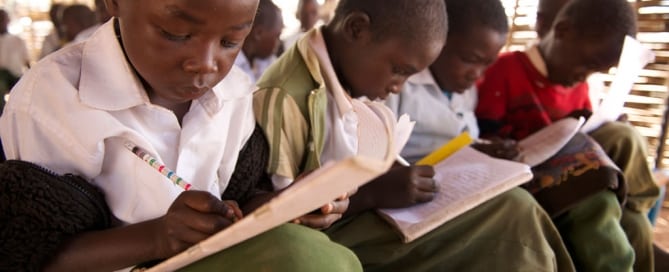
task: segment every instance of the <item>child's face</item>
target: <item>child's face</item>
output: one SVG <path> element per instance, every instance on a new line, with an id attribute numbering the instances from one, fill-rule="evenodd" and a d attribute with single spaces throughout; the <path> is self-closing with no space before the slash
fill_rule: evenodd
<path id="1" fill-rule="evenodd" d="M 454 33 L 448 36 L 446 45 L 437 59 L 430 67 L 431 72 L 442 89 L 453 92 L 461 93 L 472 87 L 490 65 L 495 62 L 501 49 L 504 45 L 506 41 L 506 33 L 500 33 L 491 28 L 482 26 L 471 26 L 470 29 L 462 34 L 458 33 Z"/>
<path id="2" fill-rule="evenodd" d="M 142 79 L 150 97 L 155 96 L 172 103 L 184 103 L 200 97 L 212 88 L 225 77 L 231 68 L 245 38 L 250 30 L 259 0 L 106 0 L 110 13 L 119 19 L 121 35 L 125 52 L 130 62 Z"/>
<path id="3" fill-rule="evenodd" d="M 378 98 L 384 99 L 391 93 L 398 93 L 408 77 L 424 69 L 436 59 L 444 42 L 431 41 L 425 42 L 407 41 L 397 38 L 390 38 L 378 41 L 372 40 L 357 42 L 344 49 L 346 53 L 338 68 L 342 77 L 342 83 L 351 93 L 353 97 L 365 96 L 373 100 Z"/>
<path id="4" fill-rule="evenodd" d="M 271 23 L 266 26 L 257 26 L 263 29 L 254 29 L 252 33 L 257 31 L 257 35 L 251 34 L 256 36 L 254 41 L 256 50 L 256 55 L 261 58 L 268 58 L 276 53 L 280 44 L 280 36 L 284 26 L 282 18 L 280 14 L 275 17 L 276 21 Z M 278 9 L 276 12 L 279 13 Z"/>
<path id="5" fill-rule="evenodd" d="M 318 3 L 314 0 L 306 0 L 303 5 L 299 13 L 298 18 L 300 21 L 302 28 L 307 29 L 311 29 L 316 23 L 318 19 L 318 8 L 319 10 Z"/>
<path id="6" fill-rule="evenodd" d="M 572 86 L 578 83 L 585 81 L 590 74 L 597 72 L 606 72 L 613 66 L 617 64 L 620 52 L 619 52 L 621 41 L 613 41 L 609 39 L 600 40 L 596 41 L 589 39 L 574 37 L 566 37 L 562 38 L 555 38 L 549 49 L 542 52 L 545 59 L 549 74 L 548 78 L 552 82 L 565 86 Z"/>

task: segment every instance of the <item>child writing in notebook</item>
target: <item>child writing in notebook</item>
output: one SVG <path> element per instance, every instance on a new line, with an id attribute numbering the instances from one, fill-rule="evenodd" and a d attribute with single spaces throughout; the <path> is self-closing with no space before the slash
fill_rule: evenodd
<path id="1" fill-rule="evenodd" d="M 477 102 L 476 80 L 481 78 L 486 68 L 496 61 L 500 49 L 504 46 L 508 29 L 507 19 L 502 6 L 498 0 L 473 0 L 467 1 L 447 0 L 449 16 L 449 34 L 446 45 L 439 57 L 427 70 L 410 78 L 400 94 L 390 96 L 387 103 L 391 109 L 400 114 L 407 113 L 417 119 L 416 127 L 402 154 L 413 160 L 418 160 L 462 132 L 467 131 L 474 137 L 478 137 L 479 128 L 474 113 Z M 602 239 L 614 241 L 614 245 L 623 244 L 623 251 L 610 250 L 602 251 L 600 255 L 590 255 L 595 261 L 615 259 L 610 264 L 627 271 L 631 264 L 631 250 L 617 222 L 617 217 L 602 213 L 600 220 L 614 226 L 613 231 Z M 475 144 L 474 147 L 492 156 L 511 159 L 517 155 L 516 144 L 512 141 L 493 140 L 493 144 Z M 528 203 L 538 205 L 526 191 L 521 189 L 515 189 L 511 192 L 525 195 Z M 569 247 L 575 260 L 581 260 L 580 256 Z M 618 202 L 610 202 L 610 209 L 618 209 Z M 578 225 L 580 229 L 590 230 L 589 226 Z M 580 243 L 588 243 L 597 236 L 593 235 L 590 241 Z"/>
<path id="2" fill-rule="evenodd" d="M 247 191 L 251 181 L 232 179 L 242 149 L 260 134 L 253 134 L 255 124 L 252 108 L 252 82 L 232 64 L 252 24 L 258 4 L 257 0 L 186 1 L 182 0 L 106 0 L 107 9 L 115 18 L 103 26 L 87 41 L 71 46 L 51 55 L 34 67 L 14 89 L 12 99 L 2 116 L 0 133 L 7 157 L 32 162 L 61 173 L 71 173 L 85 177 L 101 189 L 118 224 L 112 229 L 78 234 L 65 243 L 44 269 L 68 271 L 105 271 L 121 269 L 152 260 L 168 258 L 232 224 L 235 209 L 221 201 L 221 195 L 232 189 Z M 221 252 L 215 256 L 229 271 L 262 271 L 271 270 L 294 271 L 360 271 L 360 263 L 350 251 L 332 242 L 317 231 L 291 224 L 285 225 Z M 175 172 L 193 187 L 185 192 L 128 149 L 126 145 L 139 147 Z M 197 263 L 194 268 L 216 271 L 222 267 L 203 267 Z"/>
<path id="3" fill-rule="evenodd" d="M 606 71 L 618 61 L 626 35 L 634 36 L 636 32 L 636 21 L 633 10 L 626 0 L 570 0 L 559 12 L 549 30 L 537 45 L 524 52 L 513 52 L 500 57 L 496 63 L 489 68 L 479 86 L 479 101 L 476 111 L 482 134 L 519 140 L 559 119 L 587 112 L 591 109 L 587 85 L 584 81 L 590 73 L 601 71 Z M 589 228 L 584 226 L 583 218 L 610 216 L 620 217 L 620 224 L 634 250 L 634 271 L 652 271 L 652 232 L 645 214 L 659 194 L 646 160 L 646 149 L 643 138 L 629 126 L 620 122 L 610 122 L 590 134 L 623 172 L 627 189 L 627 201 L 623 208 L 615 210 L 610 209 L 616 201 L 612 192 L 606 191 L 599 193 L 580 203 L 566 215 L 556 218 L 555 222 L 572 252 L 576 265 L 583 270 L 604 271 L 612 269 L 611 262 L 623 260 L 623 258 L 592 258 L 608 251 L 600 250 L 611 246 L 598 245 L 599 242 L 612 242 L 606 239 L 619 226 L 598 223 L 591 219 Z M 575 222 L 580 222 L 583 227 L 575 228 Z"/>
<path id="4" fill-rule="evenodd" d="M 649 180 L 649 165 L 647 165 L 646 145 L 645 141 L 633 127 L 624 123 L 612 122 L 606 124 L 590 135 L 597 141 L 615 163 L 623 170 L 626 180 L 635 184 Z M 648 244 L 652 241 L 652 230 L 640 215 L 646 208 L 642 209 L 636 208 L 636 200 L 624 206 L 621 222 L 635 251 L 635 271 L 644 271 L 653 270 L 648 267 L 655 266 L 657 271 L 661 271 L 657 266 L 659 261 L 662 265 L 667 265 L 667 257 L 661 248 L 653 245 L 652 259 Z M 559 11 L 567 4 L 570 0 L 539 0 L 537 10 L 537 20 L 535 29 L 540 39 L 545 37 L 549 32 Z M 587 83 L 591 100 L 598 97 L 598 88 L 603 87 L 603 82 L 597 79 L 597 74 L 587 78 Z M 662 193 L 655 205 L 661 204 L 663 197 Z M 626 114 L 618 118 L 622 121 L 626 119 Z"/>
<path id="5" fill-rule="evenodd" d="M 324 27 L 310 31 L 270 67 L 258 83 L 259 89 L 254 96 L 254 111 L 270 142 L 270 171 L 276 190 L 288 186 L 300 176 L 325 163 L 359 155 L 382 159 L 392 138 L 396 118 L 385 105 L 370 101 L 399 91 L 405 80 L 411 75 L 426 68 L 436 58 L 443 47 L 448 29 L 444 0 L 402 0 L 389 2 L 380 0 L 341 0 L 336 10 L 333 21 Z M 493 267 L 499 271 L 574 271 L 571 262 L 557 232 L 544 212 L 525 195 L 512 193 L 482 205 L 408 244 L 402 242 L 391 227 L 375 213 L 373 209 L 405 207 L 431 200 L 436 192 L 432 167 L 396 166 L 387 173 L 363 186 L 348 199 L 350 206 L 346 209 L 345 201 L 335 201 L 320 211 L 298 218 L 296 222 L 324 230 L 332 239 L 352 249 L 360 259 L 365 269 L 371 271 L 483 271 Z"/>

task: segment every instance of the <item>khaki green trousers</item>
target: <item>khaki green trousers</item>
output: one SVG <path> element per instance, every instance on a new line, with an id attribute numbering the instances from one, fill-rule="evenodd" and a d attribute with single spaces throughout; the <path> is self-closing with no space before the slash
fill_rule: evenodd
<path id="1" fill-rule="evenodd" d="M 262 272 L 266 271 L 287 272 L 311 272 L 318 271 L 345 272 L 362 271 L 361 265 L 354 253 L 342 246 L 333 242 L 320 231 L 293 224 L 285 224 L 235 246 L 210 256 L 181 270 L 184 271 L 237 271 Z"/>
<path id="2" fill-rule="evenodd" d="M 621 224 L 635 253 L 634 272 L 654 272 L 653 247 L 653 238 L 652 227 L 646 215 L 659 196 L 659 189 L 654 180 L 652 172 L 647 160 L 648 154 L 646 140 L 630 124 L 619 122 L 610 122 L 590 134 L 601 146 L 608 155 L 623 172 L 628 191 L 626 204 L 622 210 Z"/>
<path id="3" fill-rule="evenodd" d="M 393 228 L 373 212 L 367 212 L 338 223 L 326 231 L 332 240 L 346 246 L 354 251 L 362 263 L 365 271 L 489 271 L 508 272 L 529 271 L 574 271 L 573 265 L 559 234 L 548 216 L 530 195 L 523 189 L 515 188 L 448 222 L 422 237 L 408 244 L 403 243 Z"/>
<path id="4" fill-rule="evenodd" d="M 612 192 L 607 190 L 594 195 L 580 202 L 564 214 L 554 219 L 555 224 L 559 231 L 570 253 L 577 270 L 586 272 L 631 271 L 634 261 L 634 251 L 626 237 L 620 222 L 622 212 L 616 195 Z"/>

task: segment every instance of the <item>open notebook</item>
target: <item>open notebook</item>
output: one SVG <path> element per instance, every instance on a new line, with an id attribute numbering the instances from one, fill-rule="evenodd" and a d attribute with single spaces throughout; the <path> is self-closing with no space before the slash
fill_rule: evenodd
<path id="1" fill-rule="evenodd" d="M 392 163 L 395 156 L 391 156 L 384 161 L 358 156 L 325 165 L 290 187 L 273 199 L 236 223 L 181 253 L 148 270 L 149 271 L 173 271 L 178 269 L 212 254 L 232 246 L 316 209 L 336 198 L 366 183 L 386 171 Z"/>
<path id="2" fill-rule="evenodd" d="M 529 165 L 506 160 L 496 159 L 477 151 L 470 147 L 465 147 L 433 166 L 436 173 L 435 177 L 439 190 L 433 201 L 401 209 L 379 209 L 379 214 L 398 229 L 402 236 L 405 243 L 411 242 L 446 222 L 496 196 L 530 180 L 532 176 Z"/>
<path id="3" fill-rule="evenodd" d="M 585 118 L 581 117 L 579 119 L 571 118 L 565 118 L 545 127 L 522 140 L 518 142 L 518 147 L 520 151 L 518 156 L 515 160 L 529 165 L 533 167 L 538 165 L 550 158 L 563 148 L 579 130 L 585 122 Z"/>

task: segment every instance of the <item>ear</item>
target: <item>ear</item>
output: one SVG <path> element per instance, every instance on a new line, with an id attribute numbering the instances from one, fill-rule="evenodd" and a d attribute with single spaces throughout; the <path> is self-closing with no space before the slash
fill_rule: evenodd
<path id="1" fill-rule="evenodd" d="M 553 36 L 557 39 L 564 39 L 570 35 L 574 30 L 570 22 L 565 20 L 561 20 L 554 24 L 554 25 L 552 29 L 554 33 Z"/>
<path id="2" fill-rule="evenodd" d="M 248 36 L 247 39 L 251 39 L 254 41 L 259 41 L 262 36 L 264 32 L 264 29 L 261 27 L 255 26 L 257 27 L 253 27 Z"/>
<path id="3" fill-rule="evenodd" d="M 371 37 L 371 21 L 369 16 L 365 13 L 359 11 L 355 11 L 348 14 L 344 20 L 343 29 L 345 39 L 351 42 L 368 39 Z"/>
<path id="4" fill-rule="evenodd" d="M 104 2 L 107 8 L 108 13 L 113 17 L 118 17 L 118 13 L 119 9 L 118 4 L 118 0 L 104 0 Z"/>

